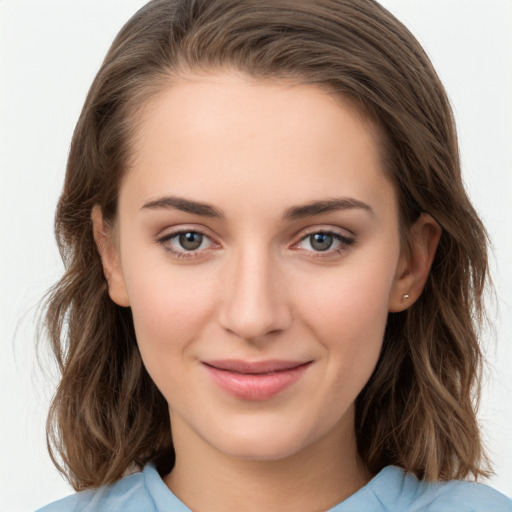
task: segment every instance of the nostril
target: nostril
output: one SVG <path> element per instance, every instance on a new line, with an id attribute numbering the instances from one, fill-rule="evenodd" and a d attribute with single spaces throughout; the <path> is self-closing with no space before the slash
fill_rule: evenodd
<path id="1" fill-rule="evenodd" d="M 248 342 L 254 343 L 258 343 L 264 340 L 269 340 L 274 338 L 288 328 L 290 321 L 290 315 L 286 310 L 284 304 L 280 305 L 274 304 L 264 308 L 260 306 L 256 306 L 249 308 L 241 302 L 229 306 L 225 306 L 219 317 L 219 322 L 225 330 Z"/>

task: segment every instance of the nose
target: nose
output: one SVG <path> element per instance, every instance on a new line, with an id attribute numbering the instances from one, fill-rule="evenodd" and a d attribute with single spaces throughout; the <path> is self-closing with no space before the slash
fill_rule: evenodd
<path id="1" fill-rule="evenodd" d="M 286 288 L 276 262 L 273 263 L 271 255 L 252 249 L 233 257 L 226 263 L 229 267 L 223 287 L 221 305 L 219 315 L 219 322 L 223 328 L 244 340 L 253 343 L 262 343 L 271 336 L 284 331 L 289 327 L 292 317 L 290 308 L 286 298 Z"/>

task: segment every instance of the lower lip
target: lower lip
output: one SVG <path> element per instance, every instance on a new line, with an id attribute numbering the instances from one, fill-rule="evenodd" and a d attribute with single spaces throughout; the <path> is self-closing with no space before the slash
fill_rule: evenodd
<path id="1" fill-rule="evenodd" d="M 259 401 L 267 400 L 277 395 L 297 382 L 304 374 L 312 363 L 306 363 L 299 366 L 285 370 L 258 374 L 245 374 L 227 370 L 219 369 L 208 365 L 204 365 L 212 378 L 217 385 L 230 394 L 238 398 L 246 400 Z"/>

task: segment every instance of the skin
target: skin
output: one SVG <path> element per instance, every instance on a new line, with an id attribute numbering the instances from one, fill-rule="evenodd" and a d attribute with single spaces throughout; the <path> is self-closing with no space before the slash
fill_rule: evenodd
<path id="1" fill-rule="evenodd" d="M 98 206 L 93 211 L 94 229 L 112 299 L 119 305 L 131 307 L 141 356 L 153 380 L 168 401 L 177 460 L 173 471 L 163 479 L 170 489 L 194 511 L 318 511 L 328 509 L 357 491 L 370 479 L 355 449 L 354 401 L 372 373 L 379 356 L 388 313 L 405 309 L 422 293 L 441 230 L 428 215 L 422 215 L 409 233 L 410 249 L 401 246 L 395 189 L 382 168 L 377 130 L 348 103 L 314 86 L 254 80 L 239 74 L 220 72 L 177 80 L 147 103 L 141 112 L 133 148 L 132 164 L 122 183 L 114 233 L 105 227 Z M 213 381 L 203 361 L 233 358 L 246 361 L 277 359 L 310 362 L 298 382 L 266 400 L 245 400 L 228 393 Z M 300 216 L 296 207 L 337 198 L 345 200 L 342 207 Z M 179 231 L 203 233 L 203 240 L 197 250 L 187 251 L 180 244 Z M 204 215 L 213 211 L 182 211 L 178 198 L 209 204 L 220 216 Z M 311 237 L 315 233 L 333 233 L 343 238 L 320 252 Z"/>

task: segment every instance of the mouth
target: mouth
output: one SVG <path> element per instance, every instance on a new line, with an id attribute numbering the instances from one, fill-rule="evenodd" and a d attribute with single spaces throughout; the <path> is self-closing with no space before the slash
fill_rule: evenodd
<path id="1" fill-rule="evenodd" d="M 242 400 L 260 401 L 269 399 L 279 394 L 300 380 L 312 363 L 312 361 L 298 361 L 272 360 L 251 362 L 240 360 L 213 360 L 202 362 L 203 367 L 207 370 L 213 381 L 224 391 Z"/>

